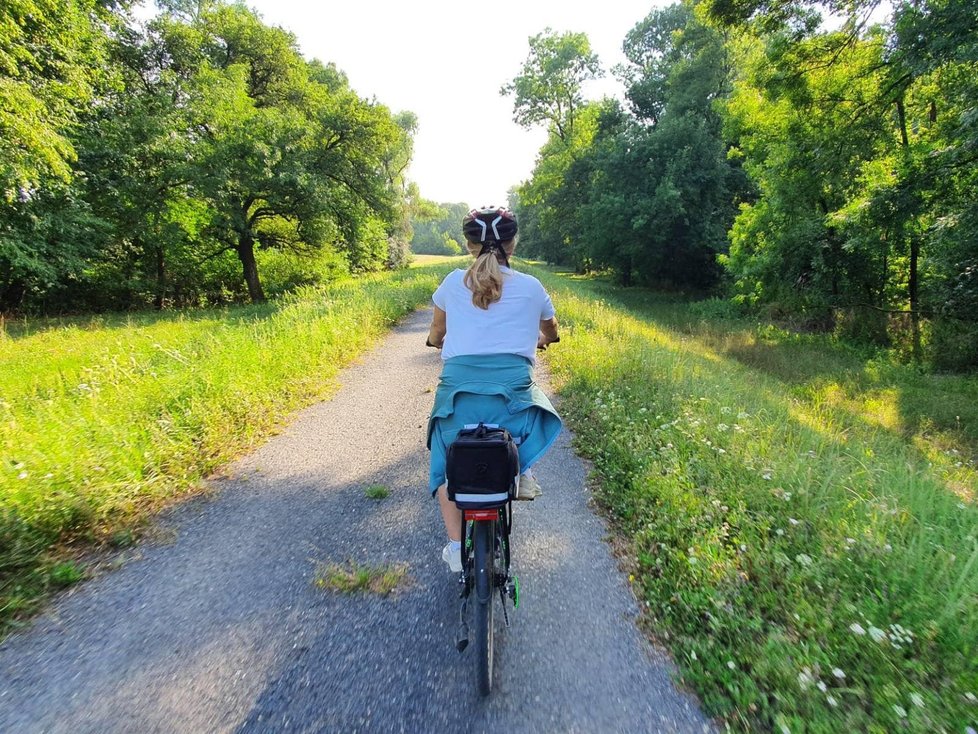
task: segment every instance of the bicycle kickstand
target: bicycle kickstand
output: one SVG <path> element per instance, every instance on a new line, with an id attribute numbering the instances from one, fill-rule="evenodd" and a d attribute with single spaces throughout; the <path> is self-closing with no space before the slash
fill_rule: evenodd
<path id="1" fill-rule="evenodd" d="M 468 597 L 466 596 L 461 602 L 459 612 L 459 624 L 456 633 L 455 647 L 460 652 L 465 650 L 469 641 L 469 634 L 468 625 L 465 619 Z"/>

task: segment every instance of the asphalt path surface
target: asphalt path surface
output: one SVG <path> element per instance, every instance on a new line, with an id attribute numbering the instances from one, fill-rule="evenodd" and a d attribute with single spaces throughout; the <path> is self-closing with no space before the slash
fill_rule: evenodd
<path id="1" fill-rule="evenodd" d="M 703 732 L 712 728 L 692 697 L 675 689 L 668 659 L 646 642 L 635 627 L 638 607 L 604 540 L 606 526 L 587 508 L 586 467 L 572 452 L 568 431 L 534 471 L 546 493 L 533 503 L 517 503 L 514 524 L 514 569 L 521 579 L 522 599 L 509 628 L 497 628 L 495 689 L 488 700 L 477 695 L 473 651 L 457 652 L 454 645 L 459 600 L 456 580 L 440 558 L 445 536 L 436 503 L 427 496 L 426 422 L 440 366 L 439 353 L 423 346 L 430 313 L 418 311 L 403 322 L 379 347 L 341 375 L 342 387 L 332 399 L 309 408 L 259 450 L 229 467 L 226 479 L 212 481 L 217 492 L 186 503 L 160 518 L 160 540 L 144 543 L 112 570 L 59 597 L 32 625 L 0 644 L 0 732 Z M 313 584 L 318 562 L 406 563 L 409 579 L 391 596 L 329 592 Z M 385 500 L 367 499 L 364 489 L 379 483 L 391 492 Z"/>

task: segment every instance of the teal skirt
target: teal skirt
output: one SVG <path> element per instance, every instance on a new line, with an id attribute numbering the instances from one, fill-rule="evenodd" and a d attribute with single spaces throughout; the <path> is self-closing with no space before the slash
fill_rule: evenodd
<path id="1" fill-rule="evenodd" d="M 427 443 L 431 453 L 429 489 L 432 494 L 445 482 L 447 448 L 465 426 L 481 423 L 495 424 L 507 429 L 518 444 L 521 470 L 525 471 L 544 455 L 560 433 L 562 421 L 548 398 L 534 381 L 532 363 L 523 356 L 509 354 L 471 355 L 455 357 L 445 362 L 429 420 Z"/>

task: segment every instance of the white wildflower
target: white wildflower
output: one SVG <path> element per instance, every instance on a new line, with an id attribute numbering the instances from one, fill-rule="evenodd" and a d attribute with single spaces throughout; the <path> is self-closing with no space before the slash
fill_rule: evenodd
<path id="1" fill-rule="evenodd" d="M 836 699 L 832 695 L 828 695 L 826 699 L 829 705 L 833 707 L 837 707 L 838 703 Z"/>
<path id="2" fill-rule="evenodd" d="M 746 552 L 747 548 L 748 547 L 744 544 L 740 544 L 740 549 L 742 552 Z"/>
<path id="3" fill-rule="evenodd" d="M 813 562 L 812 558 L 806 554 L 798 554 L 795 558 L 796 562 L 805 567 L 810 567 Z"/>
<path id="4" fill-rule="evenodd" d="M 744 420 L 750 418 L 749 414 L 745 412 L 739 412 L 737 418 L 740 420 Z"/>
<path id="5" fill-rule="evenodd" d="M 722 432 L 728 431 L 729 427 L 727 424 L 721 423 L 717 425 L 717 429 Z"/>
<path id="6" fill-rule="evenodd" d="M 976 698 L 975 694 L 971 692 L 967 692 L 965 695 L 965 699 L 971 704 L 975 704 L 978 703 L 978 698 Z"/>
<path id="7" fill-rule="evenodd" d="M 691 651 L 690 656 L 693 661 L 697 661 L 699 659 L 698 658 L 696 653 L 695 650 Z"/>
<path id="8" fill-rule="evenodd" d="M 798 674 L 798 679 L 799 685 L 803 690 L 808 688 L 813 682 L 813 677 L 812 677 L 810 669 L 806 667 Z"/>
<path id="9" fill-rule="evenodd" d="M 784 530 L 780 528 L 779 528 L 775 531 L 778 536 L 783 536 L 784 534 Z"/>
<path id="10" fill-rule="evenodd" d="M 869 629 L 869 634 L 875 642 L 880 642 L 886 637 L 886 633 L 882 630 L 872 625 Z"/>
<path id="11" fill-rule="evenodd" d="M 789 518 L 789 522 L 792 526 L 796 526 L 800 524 L 800 523 L 797 519 L 793 518 Z"/>
<path id="12" fill-rule="evenodd" d="M 915 692 L 910 694 L 910 698 L 912 703 L 916 706 L 922 708 L 924 707 L 924 701 L 921 695 Z"/>
<path id="13" fill-rule="evenodd" d="M 763 480 L 769 481 L 771 480 L 773 475 L 770 471 L 764 471 L 761 476 Z"/>
<path id="14" fill-rule="evenodd" d="M 789 729 L 786 724 L 781 724 L 780 727 L 782 734 L 791 734 Z"/>
<path id="15" fill-rule="evenodd" d="M 841 680 L 845 679 L 846 675 L 840 668 L 836 667 L 832 671 L 833 676 L 838 679 Z"/>
<path id="16" fill-rule="evenodd" d="M 892 707 L 897 716 L 901 718 L 906 718 L 907 714 L 906 710 L 902 707 L 898 705 L 894 704 Z"/>
<path id="17" fill-rule="evenodd" d="M 820 691 L 824 693 L 827 691 L 827 685 L 822 681 L 818 681 L 817 686 Z"/>
<path id="18" fill-rule="evenodd" d="M 852 623 L 849 628 L 854 634 L 861 636 L 866 634 L 866 630 L 858 623 Z"/>
<path id="19" fill-rule="evenodd" d="M 732 670 L 736 669 L 736 665 L 733 660 L 728 660 L 727 663 L 727 667 Z"/>
<path id="20" fill-rule="evenodd" d="M 27 478 L 30 474 L 26 471 L 22 471 L 18 476 L 18 479 L 22 480 Z"/>

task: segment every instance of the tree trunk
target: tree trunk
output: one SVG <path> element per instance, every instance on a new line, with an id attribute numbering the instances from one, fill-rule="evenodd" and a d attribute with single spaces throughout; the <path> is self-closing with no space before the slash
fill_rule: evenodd
<path id="1" fill-rule="evenodd" d="M 265 302 L 266 298 L 260 282 L 254 251 L 254 240 L 250 233 L 240 234 L 236 250 L 243 267 L 244 278 L 247 284 L 250 298 L 253 303 Z"/>
<path id="2" fill-rule="evenodd" d="M 911 232 L 910 239 L 910 254 L 908 286 L 912 332 L 912 354 L 915 362 L 920 362 L 922 356 L 921 351 L 921 337 L 919 317 L 919 310 L 918 264 L 920 245 L 920 238 Z"/>
<path id="3" fill-rule="evenodd" d="M 919 297 L 918 274 L 918 267 L 920 240 L 911 227 L 909 234 L 909 246 L 910 251 L 908 281 L 908 296 L 910 312 L 912 333 L 912 354 L 915 362 L 919 362 L 921 358 L 921 339 L 918 306 Z M 901 95 L 896 101 L 896 106 L 901 136 L 901 143 L 904 156 L 905 166 L 909 166 L 910 156 L 909 138 L 908 134 L 904 101 Z"/>
<path id="4" fill-rule="evenodd" d="M 163 247 L 158 245 L 156 248 L 156 292 L 154 298 L 154 306 L 155 310 L 160 311 L 163 309 L 166 285 L 166 278 L 164 256 L 164 251 Z"/>

